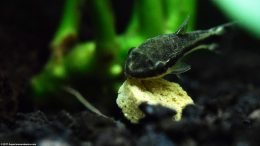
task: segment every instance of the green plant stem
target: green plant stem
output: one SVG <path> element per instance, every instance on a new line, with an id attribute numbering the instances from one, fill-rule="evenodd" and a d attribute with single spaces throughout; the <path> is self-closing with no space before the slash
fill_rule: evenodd
<path id="1" fill-rule="evenodd" d="M 77 38 L 80 18 L 80 10 L 79 10 L 81 2 L 80 0 L 66 0 L 64 6 L 63 15 L 58 29 L 51 43 L 51 47 L 53 50 L 54 58 L 59 57 L 57 58 L 62 57 L 65 50 L 70 44 L 71 43 Z"/>
<path id="2" fill-rule="evenodd" d="M 93 23 L 95 27 L 96 41 L 97 45 L 99 49 L 111 49 L 116 43 L 116 34 L 114 26 L 114 20 L 112 12 L 109 6 L 109 4 L 107 0 L 90 0 L 91 4 L 93 20 Z"/>
<path id="3" fill-rule="evenodd" d="M 94 42 L 85 42 L 87 43 L 78 44 L 74 47 L 72 48 L 70 52 L 67 53 L 59 63 L 55 62 L 55 60 L 51 59 L 48 62 L 45 66 L 44 70 L 39 74 L 34 77 L 31 82 L 33 91 L 36 95 L 41 96 L 45 94 L 46 93 L 50 93 L 54 92 L 65 82 L 74 76 L 82 76 L 82 75 L 86 76 L 86 74 L 90 74 L 91 71 L 93 71 L 94 64 L 95 50 L 95 46 Z"/>
<path id="4" fill-rule="evenodd" d="M 135 1 L 133 8 L 131 17 L 126 29 L 125 33 L 124 31 L 124 36 L 131 36 L 129 37 L 136 35 L 138 28 L 139 25 L 137 13 L 137 4 Z"/>
<path id="5" fill-rule="evenodd" d="M 163 19 L 162 6 L 161 1 L 155 0 L 135 0 L 134 6 L 132 11 L 132 15 L 125 32 L 124 33 L 124 34 L 119 37 L 118 38 L 121 48 L 120 52 L 121 60 L 124 60 L 127 54 L 129 48 L 135 47 L 139 45 L 143 42 L 148 38 L 161 34 L 164 32 L 164 24 L 165 24 Z"/>
<path id="6" fill-rule="evenodd" d="M 160 0 L 136 0 L 136 8 L 138 17 L 139 27 L 139 31 L 142 32 L 140 33 L 146 37 L 151 37 L 163 33 L 164 24 L 163 19 L 162 4 Z"/>
<path id="7" fill-rule="evenodd" d="M 90 5 L 93 18 L 93 23 L 95 27 L 96 41 L 96 48 L 97 46 L 96 52 L 97 50 L 96 56 L 97 64 L 99 67 L 97 73 L 98 71 L 100 77 L 110 77 L 114 76 L 113 72 L 111 72 L 111 67 L 112 69 L 114 65 L 118 63 L 119 46 L 117 42 L 116 35 L 116 33 L 114 25 L 114 19 L 112 11 L 110 8 L 110 1 L 106 0 L 90 0 Z"/>
<path id="8" fill-rule="evenodd" d="M 195 21 L 196 15 L 196 5 L 197 1 L 195 0 L 164 0 L 164 4 L 165 10 L 164 12 L 166 17 L 166 23 L 167 31 L 169 32 L 173 32 L 177 30 L 180 25 L 184 20 L 186 18 L 189 16 L 189 19 L 188 30 L 193 30 L 194 28 Z"/>

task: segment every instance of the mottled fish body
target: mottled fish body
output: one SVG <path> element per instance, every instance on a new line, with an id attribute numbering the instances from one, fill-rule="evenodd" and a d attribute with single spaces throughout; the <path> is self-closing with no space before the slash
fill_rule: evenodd
<path id="1" fill-rule="evenodd" d="M 231 23 L 226 24 L 222 25 L 206 30 L 199 30 L 191 32 L 184 33 L 183 30 L 187 22 L 186 21 L 176 33 L 169 34 L 165 34 L 154 37 L 147 40 L 139 46 L 129 51 L 128 57 L 125 64 L 125 75 L 128 77 L 143 79 L 156 78 L 164 76 L 168 74 L 173 71 L 174 71 L 173 67 L 179 59 L 186 53 L 191 50 L 195 47 L 201 45 L 200 42 L 212 36 L 220 35 L 224 32 L 225 28 L 232 25 Z"/>

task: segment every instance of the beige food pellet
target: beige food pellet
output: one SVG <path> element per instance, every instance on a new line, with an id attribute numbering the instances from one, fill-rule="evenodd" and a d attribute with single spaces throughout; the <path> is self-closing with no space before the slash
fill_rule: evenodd
<path id="1" fill-rule="evenodd" d="M 145 80 L 127 79 L 120 88 L 118 92 L 118 97 L 116 101 L 118 105 L 122 110 L 122 111 L 127 119 L 128 119 L 133 123 L 138 123 L 139 120 L 145 117 L 145 115 L 139 108 L 140 104 L 145 102 L 152 105 L 159 105 L 170 108 L 170 109 L 174 109 L 177 113 L 173 118 L 175 120 L 180 120 L 183 108 L 189 104 L 193 104 L 193 100 L 187 94 L 180 86 L 179 84 L 167 81 L 168 80 L 161 79 Z"/>

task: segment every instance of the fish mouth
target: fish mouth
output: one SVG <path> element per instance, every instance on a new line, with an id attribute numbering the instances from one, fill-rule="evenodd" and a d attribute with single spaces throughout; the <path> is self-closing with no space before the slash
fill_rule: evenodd
<path id="1" fill-rule="evenodd" d="M 126 77 L 134 78 L 139 79 L 148 79 L 159 78 L 163 76 L 164 76 L 167 71 L 167 68 L 166 67 L 158 68 L 155 70 L 156 69 L 152 70 L 146 70 L 140 69 L 136 70 L 132 70 L 127 66 L 125 66 L 125 70 L 124 73 Z"/>

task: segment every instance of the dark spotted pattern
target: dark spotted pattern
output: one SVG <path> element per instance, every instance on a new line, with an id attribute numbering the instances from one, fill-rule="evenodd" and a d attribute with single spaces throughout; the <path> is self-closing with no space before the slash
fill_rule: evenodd
<path id="1" fill-rule="evenodd" d="M 206 30 L 200 30 L 187 33 L 178 34 L 172 33 L 174 34 L 166 34 L 157 36 L 149 39 L 139 46 L 133 49 L 129 52 L 128 57 L 125 64 L 125 74 L 127 77 L 142 78 L 154 78 L 159 77 L 166 74 L 168 69 L 171 68 L 182 55 L 194 47 L 198 46 L 201 41 L 215 35 L 219 35 L 223 33 L 225 27 L 231 26 L 233 24 L 230 23 L 222 25 Z"/>
<path id="2" fill-rule="evenodd" d="M 141 78 L 152 77 L 160 75 L 166 72 L 169 68 L 175 64 L 179 57 L 189 50 L 188 48 L 198 41 L 210 34 L 208 32 L 204 33 L 200 31 L 200 32 L 189 33 L 181 35 L 172 34 L 168 34 L 162 35 L 149 39 L 142 44 L 138 47 L 131 50 L 125 64 L 125 72 L 126 76 L 129 76 L 137 78 Z"/>

